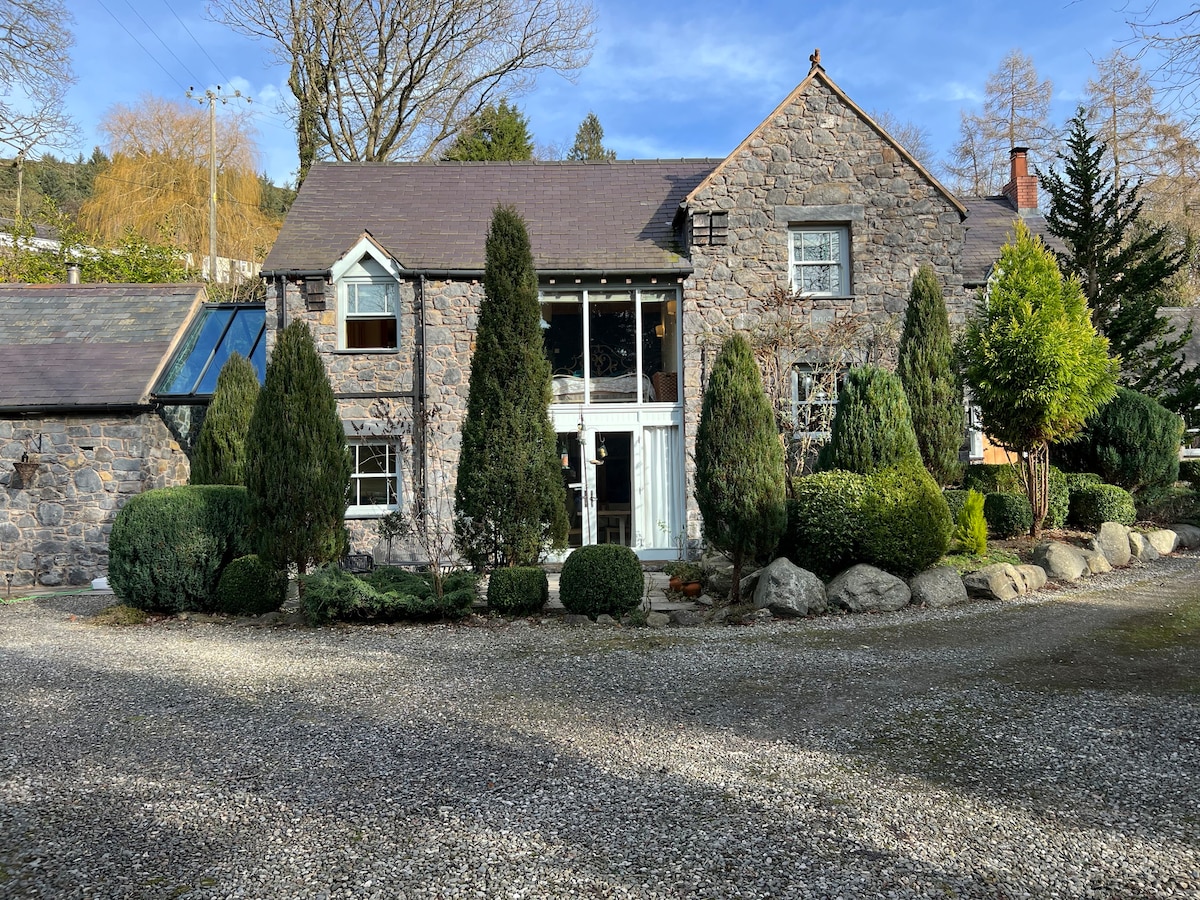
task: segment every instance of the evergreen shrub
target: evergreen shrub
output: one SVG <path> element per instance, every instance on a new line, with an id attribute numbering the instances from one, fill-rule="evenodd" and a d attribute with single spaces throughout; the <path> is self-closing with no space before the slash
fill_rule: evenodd
<path id="1" fill-rule="evenodd" d="M 986 556 L 988 531 L 984 510 L 984 495 L 977 491 L 971 490 L 964 493 L 963 503 L 955 517 L 955 527 L 951 536 L 963 552 L 977 556 Z"/>
<path id="2" fill-rule="evenodd" d="M 876 366 L 852 368 L 846 376 L 845 385 L 839 395 L 829 441 L 821 450 L 819 464 L 822 469 L 842 469 L 863 474 L 910 463 L 921 463 L 921 457 L 904 388 L 898 376 Z"/>
<path id="3" fill-rule="evenodd" d="M 188 486 L 154 489 L 130 498 L 114 521 L 109 543 L 109 578 L 114 591 L 123 603 L 150 612 L 170 614 L 187 611 L 213 611 L 216 588 L 222 571 L 234 559 L 251 552 L 247 540 L 248 504 L 244 487 L 216 485 Z"/>
<path id="4" fill-rule="evenodd" d="M 1127 388 L 1118 388 L 1116 396 L 1091 417 L 1076 440 L 1057 446 L 1054 453 L 1063 466 L 1074 471 L 1089 471 L 1098 473 L 1106 483 L 1117 485 L 1133 493 L 1170 487 L 1179 478 L 1179 453 L 1184 431 L 1183 419 L 1154 400 Z"/>
<path id="5" fill-rule="evenodd" d="M 1137 514 L 1136 506 L 1132 496 L 1127 490 L 1115 485 L 1099 484 L 1081 488 L 1073 493 L 1071 502 L 1070 521 L 1079 527 L 1092 530 L 1097 529 L 1105 522 L 1115 522 L 1127 525 L 1135 524 Z"/>
<path id="6" fill-rule="evenodd" d="M 548 580 L 545 570 L 539 567 L 506 567 L 494 570 L 490 576 L 487 593 L 487 602 L 490 609 L 501 614 L 517 616 L 533 615 L 541 611 L 548 600 Z"/>
<path id="7" fill-rule="evenodd" d="M 950 513 L 952 521 L 957 522 L 959 515 L 965 504 L 970 491 L 966 489 L 943 489 L 943 496 L 947 503 Z"/>
<path id="8" fill-rule="evenodd" d="M 1025 488 L 1018 469 L 1010 463 L 995 464 L 972 464 L 967 467 L 963 479 L 963 488 L 977 491 L 985 496 L 990 493 L 1011 493 L 1025 495 Z M 1069 483 L 1065 473 L 1052 464 L 1048 471 L 1048 506 L 1044 527 L 1057 530 L 1066 524 L 1069 510 L 1070 494 Z"/>
<path id="9" fill-rule="evenodd" d="M 1190 487 L 1174 486 L 1153 492 L 1147 491 L 1135 498 L 1137 509 L 1137 522 L 1152 522 L 1158 525 L 1167 527 L 1176 523 L 1194 524 L 1200 516 L 1200 494 Z"/>
<path id="10" fill-rule="evenodd" d="M 404 620 L 457 619 L 466 614 L 476 596 L 478 579 L 473 573 L 452 572 L 443 579 L 444 594 L 440 600 L 434 592 L 431 576 L 389 567 L 380 567 L 362 577 L 353 576 L 335 564 L 327 564 L 302 577 L 301 611 L 309 625 L 320 625 L 332 621 L 371 621 L 388 622 Z"/>
<path id="11" fill-rule="evenodd" d="M 949 549 L 952 527 L 948 506 L 938 485 L 923 466 L 910 465 L 881 471 L 868 476 L 868 487 L 861 510 L 863 532 L 861 540 L 861 561 L 902 577 L 914 575 L 936 562 Z"/>
<path id="12" fill-rule="evenodd" d="M 1002 492 L 992 492 L 984 496 L 984 513 L 990 535 L 1000 539 L 1009 538 L 1028 533 L 1032 522 L 1032 512 L 1027 495 Z"/>
<path id="13" fill-rule="evenodd" d="M 865 475 L 833 469 L 797 480 L 794 499 L 789 503 L 789 524 L 779 554 L 826 580 L 857 563 L 868 563 L 898 575 L 908 575 L 924 569 L 941 557 L 948 549 L 951 527 L 949 508 L 935 482 L 921 466 L 913 464 Z"/>
<path id="14" fill-rule="evenodd" d="M 247 555 L 232 560 L 224 569 L 217 584 L 215 606 L 218 611 L 229 615 L 246 616 L 256 616 L 278 610 L 286 599 L 287 581 L 286 573 L 271 567 L 256 555 Z"/>
<path id="15" fill-rule="evenodd" d="M 245 478 L 245 440 L 260 388 L 256 370 L 249 360 L 235 352 L 229 358 L 221 369 L 211 401 L 206 411 L 191 459 L 191 484 L 224 484 L 243 485 Z"/>
<path id="16" fill-rule="evenodd" d="M 1181 460 L 1179 464 L 1179 480 L 1188 482 L 1195 487 L 1200 487 L 1200 458 L 1191 457 Z"/>
<path id="17" fill-rule="evenodd" d="M 584 546 L 573 551 L 564 563 L 560 579 L 560 599 L 567 612 L 595 617 L 602 614 L 619 617 L 639 606 L 643 598 L 644 580 L 641 564 L 633 550 L 623 545 L 605 544 Z"/>

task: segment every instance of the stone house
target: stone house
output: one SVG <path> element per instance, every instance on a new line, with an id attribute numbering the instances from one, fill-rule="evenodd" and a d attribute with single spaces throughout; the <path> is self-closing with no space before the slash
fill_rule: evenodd
<path id="1" fill-rule="evenodd" d="M 484 239 L 495 204 L 512 204 L 526 219 L 539 275 L 545 345 L 554 371 L 551 417 L 556 427 L 572 521 L 570 545 L 612 542 L 631 546 L 644 558 L 670 558 L 681 541 L 699 538 L 699 517 L 691 495 L 692 447 L 709 365 L 722 338 L 737 329 L 759 336 L 773 329 L 814 334 L 853 318 L 875 337 L 856 346 L 850 362 L 878 358 L 884 332 L 898 333 L 913 275 L 922 263 L 935 267 L 954 320 L 961 321 L 974 300 L 968 259 L 998 252 L 1004 229 L 988 227 L 973 236 L 968 207 L 883 130 L 833 82 L 815 56 L 809 76 L 725 159 L 583 163 L 318 164 L 311 170 L 266 262 L 268 337 L 296 317 L 309 322 L 328 369 L 354 454 L 354 474 L 348 518 L 355 549 L 379 551 L 372 526 L 379 516 L 420 496 L 448 516 L 484 265 Z M 808 390 L 807 370 L 822 363 L 820 347 L 802 347 L 783 363 L 776 387 L 783 417 L 810 424 L 831 410 L 831 398 Z M 1008 205 L 1009 226 L 1019 212 Z"/>
<path id="2" fill-rule="evenodd" d="M 128 498 L 146 489 L 188 483 L 189 463 L 185 452 L 195 418 L 190 414 L 210 397 L 216 373 L 231 348 L 254 357 L 253 320 L 257 313 L 259 350 L 255 359 L 261 374 L 265 357 L 261 306 L 232 310 L 205 303 L 205 287 L 193 284 L 0 285 L 0 577 L 0 588 L 86 584 L 107 571 L 108 535 L 117 512 Z M 240 329 L 231 325 L 239 317 L 244 320 Z"/>

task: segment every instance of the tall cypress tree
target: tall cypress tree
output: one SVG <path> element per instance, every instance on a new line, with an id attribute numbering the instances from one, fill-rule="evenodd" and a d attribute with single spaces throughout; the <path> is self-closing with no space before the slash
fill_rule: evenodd
<path id="1" fill-rule="evenodd" d="M 958 451 L 963 439 L 964 424 L 962 398 L 953 370 L 954 356 L 947 310 L 940 284 L 932 267 L 923 264 L 913 281 L 900 344 L 897 370 L 909 404 L 913 426 L 924 465 L 939 486 L 952 482 L 958 470 Z"/>
<path id="2" fill-rule="evenodd" d="M 547 546 L 564 546 L 568 525 L 556 435 L 548 414 L 551 391 L 551 367 L 543 348 L 536 272 L 525 222 L 512 206 L 496 206 L 487 236 L 483 300 L 480 306 L 475 350 L 471 363 L 467 416 L 464 422 L 455 493 L 455 532 L 461 554 L 477 569 L 535 564 Z"/>
<path id="3" fill-rule="evenodd" d="M 246 483 L 250 504 L 250 527 L 258 555 L 281 569 L 294 565 L 302 575 L 309 566 L 336 560 L 346 552 L 344 521 L 351 467 L 344 431 L 327 373 L 306 323 L 298 318 L 281 331 L 268 363 L 265 382 L 256 402 L 246 439 Z"/>
<path id="4" fill-rule="evenodd" d="M 831 439 L 822 450 L 819 462 L 822 469 L 840 469 L 865 474 L 909 463 L 921 464 L 921 456 L 904 387 L 896 375 L 874 365 L 850 369 L 840 394 L 831 428 Z"/>
<path id="5" fill-rule="evenodd" d="M 695 495 L 703 520 L 705 538 L 715 547 L 730 556 L 733 566 L 730 602 L 739 602 L 741 574 L 744 562 L 769 553 L 777 546 L 786 528 L 785 474 L 783 448 L 771 405 L 767 398 L 760 372 L 749 343 L 743 335 L 734 335 L 725 342 L 715 361 L 704 396 L 695 449 Z"/>
<path id="6" fill-rule="evenodd" d="M 192 457 L 190 483 L 195 484 L 220 484 L 243 485 L 245 473 L 245 442 L 248 429 L 260 388 L 257 374 L 252 363 L 235 351 L 221 369 L 213 396 L 204 418 Z"/>
<path id="7" fill-rule="evenodd" d="M 1063 274 L 1078 277 L 1097 329 L 1109 339 L 1111 351 L 1121 359 L 1120 384 L 1153 397 L 1180 414 L 1189 414 L 1200 401 L 1200 367 L 1184 370 L 1181 351 L 1190 339 L 1191 328 L 1180 334 L 1158 311 L 1170 302 L 1171 280 L 1184 263 L 1184 252 L 1170 249 L 1167 227 L 1146 223 L 1138 184 L 1126 179 L 1116 182 L 1103 165 L 1107 146 L 1089 132 L 1084 108 L 1080 108 L 1070 122 L 1065 153 L 1058 154 L 1064 172 L 1038 172 L 1051 199 L 1046 221 L 1050 233 L 1063 240 L 1065 251 L 1057 254 Z"/>
<path id="8" fill-rule="evenodd" d="M 578 161 L 598 160 L 605 161 L 611 161 L 616 159 L 616 152 L 605 148 L 603 143 L 604 131 L 597 117 L 593 112 L 589 112 L 578 128 L 573 145 L 567 156 L 567 160 Z"/>

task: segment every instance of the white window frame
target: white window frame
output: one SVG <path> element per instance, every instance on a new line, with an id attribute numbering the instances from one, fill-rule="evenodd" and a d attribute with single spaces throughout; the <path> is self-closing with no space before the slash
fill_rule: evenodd
<path id="1" fill-rule="evenodd" d="M 789 279 L 793 292 L 805 297 L 847 297 L 852 295 L 850 260 L 850 227 L 844 224 L 793 225 L 789 230 Z M 802 291 L 801 286 L 800 271 L 807 267 L 830 267 L 835 267 L 837 271 L 839 289 L 835 291 Z M 839 250 L 835 259 L 803 259 L 802 239 L 805 234 L 835 234 L 838 239 Z"/>
<path id="2" fill-rule="evenodd" d="M 348 444 L 351 454 L 352 469 L 346 517 L 379 517 L 400 508 L 401 492 L 399 446 L 395 440 L 365 440 L 350 440 Z M 377 479 L 381 476 L 391 480 L 390 489 L 394 502 L 383 504 L 361 504 L 359 483 L 368 479 Z M 384 456 L 384 472 L 361 472 L 360 467 L 363 457 L 362 451 L 368 447 L 376 451 L 382 449 Z"/>
<path id="3" fill-rule="evenodd" d="M 800 412 L 801 407 L 808 407 L 819 411 L 804 417 L 804 421 L 811 422 L 823 418 L 831 424 L 835 412 L 839 393 L 838 389 L 845 372 L 840 370 L 834 382 L 832 393 L 826 397 L 823 391 L 817 390 L 811 393 L 804 389 L 804 380 L 806 375 L 812 378 L 812 367 L 802 364 L 795 364 L 790 369 L 791 389 L 792 441 L 806 440 L 827 441 L 831 438 L 831 430 L 809 431 L 800 430 L 802 419 Z"/>
<path id="4" fill-rule="evenodd" d="M 364 235 L 329 271 L 337 288 L 338 306 L 338 351 L 354 353 L 396 353 L 402 339 L 400 317 L 400 294 L 399 287 L 402 282 L 402 270 L 398 263 L 384 252 L 382 248 L 368 236 Z M 351 312 L 351 293 L 357 291 L 357 287 L 366 284 L 384 284 L 396 326 L 396 345 L 391 347 L 348 347 L 346 337 L 346 324 L 348 320 L 386 320 L 390 315 L 374 311 L 367 313 Z"/>

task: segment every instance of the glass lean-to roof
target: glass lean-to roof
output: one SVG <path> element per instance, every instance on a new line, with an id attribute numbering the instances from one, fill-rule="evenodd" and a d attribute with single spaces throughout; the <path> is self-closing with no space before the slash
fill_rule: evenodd
<path id="1" fill-rule="evenodd" d="M 256 370 L 260 383 L 264 382 L 266 365 L 265 308 L 262 304 L 209 304 L 203 308 L 179 347 L 158 386 L 157 395 L 165 397 L 212 396 L 221 369 L 232 353 L 236 352 L 249 359 Z"/>

